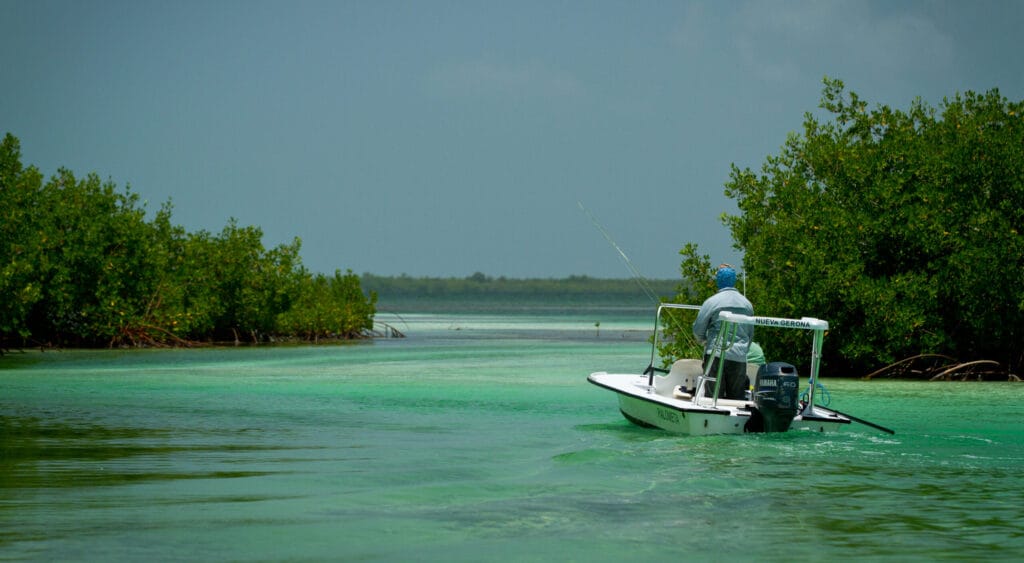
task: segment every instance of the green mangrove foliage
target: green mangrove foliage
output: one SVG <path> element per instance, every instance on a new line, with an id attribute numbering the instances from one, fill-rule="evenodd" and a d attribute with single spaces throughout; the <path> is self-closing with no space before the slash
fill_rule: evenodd
<path id="1" fill-rule="evenodd" d="M 864 373 L 900 359 L 924 353 L 941 353 L 964 360 L 996 360 L 1014 372 L 1024 359 L 1024 237 L 1024 104 L 1006 100 L 996 89 L 983 94 L 969 92 L 945 99 L 937 111 L 917 98 L 906 112 L 881 105 L 872 109 L 855 93 L 845 91 L 842 81 L 825 78 L 821 107 L 832 115 L 827 122 L 806 114 L 802 134 L 790 134 L 778 155 L 768 157 L 759 173 L 734 166 L 724 192 L 738 203 L 739 215 L 723 215 L 738 250 L 744 252 L 749 296 L 759 314 L 786 317 L 817 316 L 831 321 L 824 354 L 827 362 L 846 373 Z M 683 275 L 696 293 L 679 297 L 696 301 L 713 291 L 708 273 L 713 264 L 692 245 L 681 250 Z M 761 331 L 768 356 L 784 359 L 786 350 L 796 345 L 794 331 Z"/>
<path id="2" fill-rule="evenodd" d="M 0 145 L 0 349 L 28 344 L 70 346 L 187 344 L 203 341 L 235 341 L 260 342 L 279 337 L 322 338 L 326 337 L 355 338 L 372 327 L 376 296 L 363 294 L 357 276 L 336 272 L 333 278 L 311 274 L 301 264 L 299 240 L 270 249 L 263 248 L 261 229 L 230 221 L 220 233 L 189 232 L 171 222 L 171 207 L 167 203 L 149 221 L 137 195 L 93 174 L 80 178 L 62 168 L 47 182 L 34 166 L 22 167 L 19 141 L 8 133 Z"/>
<path id="3" fill-rule="evenodd" d="M 289 333 L 298 335 L 314 341 L 335 335 L 355 336 L 372 329 L 374 310 L 374 300 L 365 300 L 358 276 L 349 271 L 343 275 L 337 270 L 331 278 L 320 274 L 301 278 L 298 297 L 289 310 L 278 317 L 278 326 Z"/>

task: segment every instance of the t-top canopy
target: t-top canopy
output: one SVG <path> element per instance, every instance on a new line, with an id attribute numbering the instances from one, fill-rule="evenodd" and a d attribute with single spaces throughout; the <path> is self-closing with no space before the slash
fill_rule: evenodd
<path id="1" fill-rule="evenodd" d="M 828 322 L 824 320 L 808 317 L 804 317 L 800 319 L 793 319 L 745 315 L 734 313 L 727 311 L 721 311 L 719 317 L 721 320 L 738 324 L 761 326 L 775 328 L 785 328 L 823 331 L 828 330 Z"/>

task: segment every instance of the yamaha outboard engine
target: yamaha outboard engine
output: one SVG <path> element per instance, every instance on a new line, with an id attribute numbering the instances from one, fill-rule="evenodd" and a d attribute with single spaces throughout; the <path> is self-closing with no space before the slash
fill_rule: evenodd
<path id="1" fill-rule="evenodd" d="M 748 432 L 784 432 L 788 430 L 798 410 L 799 388 L 799 379 L 796 369 L 793 365 L 782 362 L 773 362 L 759 367 L 756 377 L 754 396 L 757 409 L 745 428 Z"/>

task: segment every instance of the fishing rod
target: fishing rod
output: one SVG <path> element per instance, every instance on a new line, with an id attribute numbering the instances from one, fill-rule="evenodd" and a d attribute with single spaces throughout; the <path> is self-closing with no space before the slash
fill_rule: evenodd
<path id="1" fill-rule="evenodd" d="M 581 201 L 577 201 L 579 208 L 583 211 L 609 244 L 613 247 L 622 259 L 633 279 L 650 300 L 656 305 L 660 305 L 662 301 L 651 287 L 649 283 L 625 252 L 614 240 L 608 232 L 592 213 L 583 205 Z M 674 325 L 680 336 L 693 338 L 689 330 L 670 314 L 667 320 Z M 653 367 L 653 356 L 652 361 L 645 371 L 644 375 L 652 375 L 656 371 L 667 374 L 667 370 Z M 657 332 L 657 315 L 655 321 L 655 332 Z M 692 345 L 697 346 L 695 340 Z"/>
<path id="2" fill-rule="evenodd" d="M 632 277 L 651 301 L 656 304 L 660 302 L 658 297 L 649 284 L 620 246 L 616 243 L 604 227 L 588 209 L 583 205 L 581 201 L 577 201 L 578 205 L 606 240 L 618 253 L 623 260 Z"/>
<path id="3" fill-rule="evenodd" d="M 622 249 L 614 240 L 608 232 L 590 211 L 583 205 L 581 201 L 577 201 L 578 206 L 586 215 L 610 245 L 617 251 L 633 278 L 652 302 L 656 303 L 660 303 L 660 301 L 648 282 Z M 743 294 L 746 295 L 747 291 L 747 278 L 745 269 L 741 269 L 740 273 L 743 289 Z"/>

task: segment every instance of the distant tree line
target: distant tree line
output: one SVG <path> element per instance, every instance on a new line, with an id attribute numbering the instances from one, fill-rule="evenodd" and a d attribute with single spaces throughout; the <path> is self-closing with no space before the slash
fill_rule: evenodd
<path id="1" fill-rule="evenodd" d="M 534 305 L 567 306 L 591 304 L 652 307 L 652 300 L 646 293 L 649 288 L 658 299 L 666 299 L 675 294 L 679 280 L 604 279 L 578 275 L 561 278 L 536 278 L 530 279 L 494 277 L 478 272 L 466 277 L 413 277 L 405 274 L 398 276 L 380 276 L 365 272 L 361 278 L 362 286 L 378 295 L 382 305 L 398 305 L 408 308 L 442 301 L 457 306 L 459 301 L 476 304 L 485 303 L 490 306 L 511 305 L 528 303 Z"/>
<path id="2" fill-rule="evenodd" d="M 739 214 L 723 216 L 738 250 L 744 252 L 749 296 L 758 314 L 785 317 L 817 316 L 831 323 L 823 355 L 833 368 L 851 374 L 865 374 L 881 366 L 924 354 L 943 354 L 963 362 L 994 360 L 1012 373 L 1024 362 L 1024 163 L 1024 103 L 1007 101 L 996 89 L 983 94 L 969 92 L 945 99 L 937 111 L 917 98 L 905 112 L 882 105 L 873 108 L 838 81 L 826 78 L 821 105 L 832 117 L 824 122 L 807 113 L 801 134 L 791 133 L 778 155 L 769 157 L 759 172 L 733 167 L 725 192 L 738 203 Z M 697 302 L 715 291 L 710 271 L 717 264 L 691 244 L 683 248 L 682 276 L 687 285 L 679 298 Z M 796 331 L 759 331 L 768 355 L 783 359 L 798 345 Z"/>
<path id="3" fill-rule="evenodd" d="M 300 239 L 269 249 L 263 248 L 261 229 L 231 221 L 218 233 L 189 232 L 171 222 L 171 204 L 165 204 L 149 221 L 137 195 L 91 174 L 82 179 L 63 168 L 46 182 L 35 166 L 22 167 L 19 140 L 8 133 L 0 145 L 0 350 L 26 346 L 107 346 L 176 345 L 218 341 L 262 342 L 278 338 L 355 338 L 372 329 L 376 296 L 363 294 L 358 275 L 337 271 L 331 276 L 311 273 L 301 265 Z"/>

